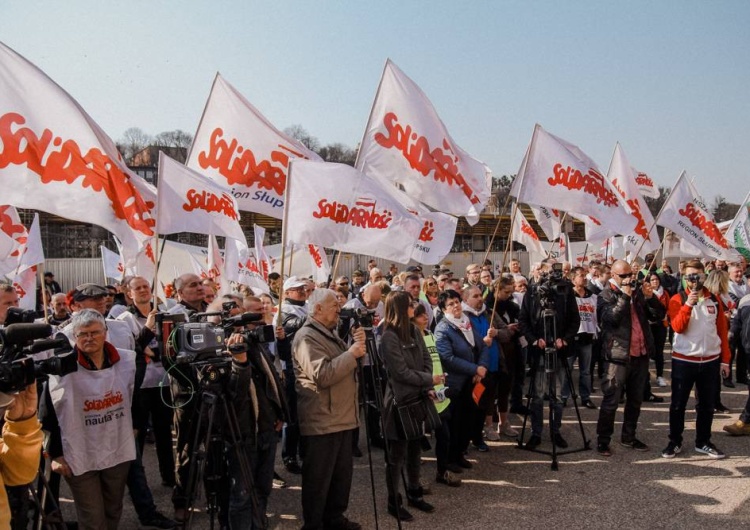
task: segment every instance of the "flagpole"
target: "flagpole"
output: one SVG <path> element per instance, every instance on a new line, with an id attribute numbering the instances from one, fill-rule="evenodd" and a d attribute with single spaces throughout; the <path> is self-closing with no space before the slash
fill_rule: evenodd
<path id="1" fill-rule="evenodd" d="M 564 212 L 563 216 L 560 222 L 561 228 L 561 234 L 564 233 L 567 235 L 567 232 L 564 231 L 564 224 L 568 211 Z M 557 238 L 557 239 L 553 241 L 549 251 L 548 252 L 548 258 L 550 257 L 556 243 L 558 243 L 560 239 L 560 237 Z M 568 239 L 568 244 L 569 246 L 570 242 Z"/>
<path id="2" fill-rule="evenodd" d="M 281 322 L 281 306 L 283 302 L 284 294 L 283 284 L 284 282 L 284 268 L 286 251 L 287 237 L 288 208 L 289 192 L 291 185 L 292 168 L 294 164 L 294 159 L 291 159 L 289 163 L 286 182 L 286 186 L 284 200 L 284 208 L 282 224 L 282 248 L 280 268 L 281 274 L 281 286 L 279 290 L 279 302 L 278 307 L 279 325 Z"/>
<path id="3" fill-rule="evenodd" d="M 666 205 L 668 204 L 672 194 L 685 174 L 684 169 L 673 187 L 669 195 L 662 205 L 657 215 L 647 233 L 649 236 L 656 225 Z M 637 258 L 646 240 L 644 237 L 638 249 L 630 263 L 631 267 Z"/>
<path id="4" fill-rule="evenodd" d="M 586 242 L 582 261 L 581 265 L 583 265 L 586 261 L 587 252 L 589 244 L 590 243 Z"/>
<path id="5" fill-rule="evenodd" d="M 47 290 L 44 281 L 43 270 L 43 262 L 41 267 L 39 267 L 38 270 L 40 278 L 42 294 L 43 308 L 44 319 L 46 324 L 49 324 L 49 317 L 47 309 Z"/>
<path id="6" fill-rule="evenodd" d="M 197 133 L 201 128 L 204 119 L 206 114 L 207 108 L 211 98 L 211 94 L 212 94 L 220 73 L 217 71 L 210 90 L 208 98 L 205 105 L 200 119 L 197 128 L 195 132 Z M 190 158 L 196 141 L 193 141 L 187 153 L 186 160 L 186 164 Z M 195 140 L 196 135 L 192 136 Z"/>
<path id="7" fill-rule="evenodd" d="M 360 142 L 355 161 L 354 167 L 358 169 L 364 174 L 364 168 L 360 168 L 359 165 L 362 148 L 368 133 L 372 121 L 374 108 L 381 90 L 386 69 L 391 61 L 387 58 L 383 68 L 383 70 L 373 101 L 365 129 L 363 133 L 361 142 Z"/>
<path id="8" fill-rule="evenodd" d="M 512 239 L 514 222 L 518 211 L 518 203 L 515 203 L 513 211 L 511 218 L 511 227 L 504 251 L 500 271 L 501 273 L 506 264 L 507 257 L 510 247 Z"/>
<path id="9" fill-rule="evenodd" d="M 291 276 L 294 252 L 294 244 L 291 245 L 289 260 L 289 269 L 287 275 L 288 277 Z M 283 274 L 283 269 L 282 272 Z"/>
<path id="10" fill-rule="evenodd" d="M 330 283 L 334 281 L 335 281 L 337 271 L 341 257 L 342 251 L 338 250 L 336 256 L 334 260 L 334 263 L 331 275 L 331 282 L 328 283 L 330 288 Z"/>
<path id="11" fill-rule="evenodd" d="M 155 231 L 154 237 L 156 242 L 154 246 L 154 253 L 155 268 L 153 281 L 152 285 L 153 303 L 153 308 L 158 310 L 158 288 L 157 290 L 158 282 L 158 273 L 161 261 L 162 254 L 159 250 L 159 234 Z M 165 299 L 165 304 L 167 303 Z"/>
<path id="12" fill-rule="evenodd" d="M 502 221 L 502 212 L 504 212 L 507 207 L 511 197 L 510 191 L 507 196 L 504 204 L 502 208 L 499 213 L 498 221 L 489 243 L 482 263 L 487 260 L 489 254 L 493 243 Z M 511 221 L 511 234 L 513 225 Z"/>

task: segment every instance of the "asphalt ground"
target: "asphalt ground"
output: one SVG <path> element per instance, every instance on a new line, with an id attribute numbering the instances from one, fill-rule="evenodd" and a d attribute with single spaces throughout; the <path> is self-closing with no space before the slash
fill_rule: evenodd
<path id="1" fill-rule="evenodd" d="M 518 449 L 516 441 L 506 438 L 499 442 L 488 442 L 491 451 L 482 454 L 472 447 L 468 456 L 475 468 L 460 474 L 464 484 L 455 489 L 436 483 L 434 451 L 423 454 L 422 478 L 431 485 L 432 493 L 424 498 L 437 508 L 431 515 L 411 509 L 415 520 L 401 525 L 408 529 L 477 528 L 697 528 L 750 528 L 750 443 L 750 437 L 731 437 L 722 431 L 722 426 L 736 420 L 748 396 L 748 386 L 738 384 L 734 390 L 722 386 L 722 401 L 732 412 L 714 415 L 712 442 L 727 454 L 726 460 L 716 460 L 694 452 L 695 413 L 692 399 L 688 406 L 683 452 L 674 459 L 663 459 L 660 452 L 667 444 L 670 387 L 656 388 L 652 371 L 653 393 L 666 398 L 662 404 L 643 403 L 637 437 L 649 446 L 649 452 L 637 452 L 618 445 L 622 416 L 622 405 L 618 411 L 612 457 L 602 457 L 595 452 L 595 430 L 599 411 L 581 408 L 582 423 L 593 449 L 559 456 L 559 470 L 552 471 L 549 456 Z M 354 459 L 354 477 L 347 516 L 367 528 L 397 528 L 396 520 L 386 513 L 383 451 L 376 449 L 371 452 L 378 516 L 375 520 L 368 456 L 362 440 L 365 457 Z M 269 502 L 269 529 L 296 529 L 301 527 L 300 477 L 286 472 L 279 459 L 277 470 L 288 483 L 285 488 L 275 488 Z M 170 489 L 161 486 L 153 446 L 146 446 L 145 464 L 157 507 L 171 517 Z M 564 412 L 562 433 L 573 449 L 582 448 L 583 443 L 574 409 L 570 402 Z M 120 529 L 141 528 L 127 496 Z M 64 485 L 61 502 L 67 520 L 75 520 L 74 505 Z M 192 529 L 210 529 L 208 518 L 201 510 L 194 518 Z M 551 449 L 547 431 L 540 449 Z M 522 419 L 511 415 L 512 424 L 520 430 Z M 591 398 L 598 406 L 602 394 L 596 391 Z M 665 376 L 669 381 L 670 362 L 666 361 Z M 201 509 L 206 503 L 200 499 L 196 504 Z"/>

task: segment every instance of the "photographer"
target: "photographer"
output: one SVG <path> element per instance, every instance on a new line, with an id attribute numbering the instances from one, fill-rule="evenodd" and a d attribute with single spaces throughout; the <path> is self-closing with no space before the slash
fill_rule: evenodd
<path id="1" fill-rule="evenodd" d="M 273 327 L 264 325 L 263 319 L 245 325 L 245 329 L 232 334 L 226 342 L 233 355 L 233 371 L 237 376 L 234 400 L 244 449 L 250 462 L 254 491 L 258 504 L 258 514 L 253 513 L 253 493 L 244 482 L 236 456 L 231 453 L 229 470 L 231 485 L 229 508 L 230 528 L 237 530 L 266 528 L 266 507 L 273 485 L 274 462 L 281 428 L 288 415 L 280 378 L 274 368 L 272 359 L 264 341 L 273 338 Z M 243 300 L 245 312 L 261 316 L 263 312 L 263 301 L 253 296 L 248 296 Z M 270 328 L 270 337 L 265 336 L 266 328 Z M 234 309 L 232 313 L 239 313 L 239 309 Z M 231 346 L 239 346 L 236 350 Z"/>
<path id="2" fill-rule="evenodd" d="M 308 310 L 306 304 L 308 297 L 307 282 L 292 275 L 283 283 L 284 299 L 281 305 L 277 321 L 277 350 L 283 367 L 285 393 L 289 414 L 284 430 L 282 442 L 282 460 L 287 471 L 293 474 L 301 474 L 302 468 L 297 457 L 301 453 L 299 441 L 300 436 L 297 409 L 297 394 L 295 382 L 295 374 L 292 359 L 292 345 L 296 333 L 304 325 Z"/>
<path id="3" fill-rule="evenodd" d="M 42 445 L 43 436 L 40 424 L 36 416 L 37 408 L 37 391 L 36 384 L 32 383 L 23 391 L 14 396 L 0 392 L 0 409 L 8 406 L 5 410 L 4 423 L 0 440 L 0 530 L 10 528 L 10 521 L 11 513 L 5 487 L 26 485 L 33 480 L 37 472 Z"/>
<path id="4" fill-rule="evenodd" d="M 580 316 L 570 283 L 564 278 L 559 268 L 551 270 L 549 263 L 542 263 L 538 271 L 538 279 L 524 297 L 519 319 L 521 332 L 528 343 L 530 360 L 535 368 L 530 412 L 532 433 L 526 444 L 526 448 L 533 449 L 540 445 L 543 426 L 543 395 L 546 382 L 545 363 L 546 348 L 550 349 L 550 355 L 555 355 L 556 375 L 552 382 L 554 386 L 547 391 L 550 396 L 557 395 L 556 388 L 560 388 L 565 376 L 564 364 L 569 346 L 573 341 L 580 325 Z M 560 433 L 563 408 L 560 399 L 551 404 L 554 408 L 555 425 L 551 425 L 552 441 L 556 446 L 565 449 L 568 445 Z M 544 319 L 544 309 L 553 309 L 553 318 Z"/>
<path id="5" fill-rule="evenodd" d="M 648 321 L 658 321 L 664 318 L 665 311 L 648 282 L 639 287 L 633 278 L 634 274 L 630 265 L 625 260 L 617 260 L 611 265 L 612 277 L 597 298 L 597 315 L 602 334 L 602 356 L 605 362 L 605 377 L 602 383 L 603 396 L 597 426 L 598 445 L 597 450 L 602 456 L 611 456 L 610 442 L 614 429 L 615 416 L 624 385 L 626 394 L 623 425 L 620 444 L 624 447 L 640 451 L 648 451 L 648 446 L 636 438 L 637 425 L 648 376 L 649 360 L 654 351 L 654 342 Z"/>
<path id="6" fill-rule="evenodd" d="M 365 355 L 365 334 L 363 329 L 357 328 L 353 334 L 354 343 L 348 348 L 335 332 L 339 318 L 340 308 L 334 292 L 328 289 L 316 289 L 309 300 L 310 315 L 304 325 L 296 334 L 293 345 L 293 355 L 298 401 L 299 427 L 305 452 L 302 471 L 302 504 L 305 529 L 317 529 L 322 527 L 345 530 L 359 530 L 360 525 L 349 520 L 343 515 L 348 506 L 353 471 L 352 460 L 352 436 L 355 428 L 359 427 L 356 372 L 358 359 Z"/>

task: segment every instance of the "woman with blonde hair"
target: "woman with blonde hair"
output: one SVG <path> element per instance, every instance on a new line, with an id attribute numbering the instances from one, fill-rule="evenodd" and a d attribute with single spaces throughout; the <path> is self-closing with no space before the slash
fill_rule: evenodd
<path id="1" fill-rule="evenodd" d="M 731 319 L 736 310 L 736 305 L 729 295 L 729 273 L 721 269 L 713 269 L 708 275 L 705 281 L 704 286 L 720 301 L 720 307 L 724 312 L 728 322 L 732 320 Z M 727 413 L 731 410 L 722 403 L 721 398 L 722 377 L 720 373 L 717 375 L 718 383 L 716 389 L 715 405 L 714 408 L 716 412 Z"/>

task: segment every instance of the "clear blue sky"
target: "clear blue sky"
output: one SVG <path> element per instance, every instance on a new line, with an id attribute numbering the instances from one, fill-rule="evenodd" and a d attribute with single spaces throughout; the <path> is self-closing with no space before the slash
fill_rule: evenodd
<path id="1" fill-rule="evenodd" d="M 4 0 L 0 5 L 0 40 L 36 64 L 75 97 L 115 140 L 134 125 L 151 134 L 179 128 L 194 134 L 215 72 L 219 71 L 279 128 L 299 123 L 324 143 L 341 142 L 353 147 L 360 141 L 385 58 L 390 57 L 427 92 L 455 140 L 467 151 L 490 165 L 496 175 L 516 173 L 536 121 L 554 134 L 580 146 L 606 171 L 616 141 L 620 141 L 633 166 L 650 173 L 659 185 L 672 186 L 682 169 L 686 169 L 709 202 L 717 193 L 739 203 L 750 188 L 750 164 L 745 160 L 750 148 L 750 1 L 593 1 L 517 2 L 375 1 L 371 2 L 139 1 L 109 2 L 72 0 L 49 2 Z"/>

